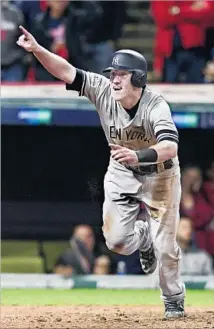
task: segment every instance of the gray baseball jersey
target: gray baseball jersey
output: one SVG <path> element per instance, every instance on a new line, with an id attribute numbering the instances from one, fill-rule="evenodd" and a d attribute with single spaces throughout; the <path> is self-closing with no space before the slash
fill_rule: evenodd
<path id="1" fill-rule="evenodd" d="M 180 250 L 176 242 L 176 231 L 179 220 L 179 210 L 181 190 L 180 183 L 180 170 L 177 157 L 173 158 L 174 166 L 170 169 L 165 170 L 162 165 L 158 164 L 163 170 L 147 175 L 138 175 L 122 164 L 110 157 L 110 162 L 104 180 L 104 188 L 105 198 L 103 206 L 103 232 L 108 248 L 124 255 L 132 254 L 136 249 L 148 250 L 153 240 L 159 260 L 160 285 L 164 299 L 178 300 L 183 299 L 185 290 L 179 276 Z M 81 71 L 81 81 L 77 88 L 67 86 L 68 89 L 78 90 L 81 96 L 86 96 L 96 107 L 99 114 L 101 123 L 108 142 L 122 145 L 134 150 L 145 149 L 165 139 L 178 142 L 178 133 L 172 119 L 169 107 L 163 97 L 146 87 L 133 120 L 119 102 L 114 101 L 111 93 L 109 80 L 102 75 Z M 147 214 L 145 220 L 139 220 L 140 202 L 145 203 Z"/>
<path id="2" fill-rule="evenodd" d="M 138 110 L 134 118 L 131 121 L 129 114 L 124 109 L 119 102 L 116 102 L 111 95 L 109 79 L 97 74 L 89 72 L 84 72 L 84 81 L 80 95 L 85 96 L 96 106 L 104 132 L 108 142 L 121 145 L 133 150 L 141 150 L 151 146 L 162 140 L 167 139 L 178 142 L 178 133 L 171 116 L 170 108 L 162 96 L 152 91 L 147 86 L 145 89 L 139 104 Z M 177 163 L 177 158 L 175 158 L 173 162 Z"/>

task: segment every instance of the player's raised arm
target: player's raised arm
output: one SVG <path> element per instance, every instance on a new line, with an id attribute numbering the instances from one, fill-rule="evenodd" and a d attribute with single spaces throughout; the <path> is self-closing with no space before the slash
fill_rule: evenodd
<path id="1" fill-rule="evenodd" d="M 66 82 L 70 84 L 74 81 L 76 74 L 76 68 L 69 63 L 61 57 L 49 51 L 40 45 L 38 43 L 31 33 L 28 32 L 24 27 L 20 26 L 20 30 L 22 31 L 22 35 L 18 38 L 17 45 L 23 48 L 28 52 L 32 52 L 37 59 L 44 67 L 50 73 L 57 78 Z"/>

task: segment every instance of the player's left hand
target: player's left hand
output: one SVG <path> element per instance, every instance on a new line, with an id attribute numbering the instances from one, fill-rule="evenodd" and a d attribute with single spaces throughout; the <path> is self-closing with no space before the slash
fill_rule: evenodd
<path id="1" fill-rule="evenodd" d="M 111 149 L 111 155 L 113 158 L 114 159 L 121 163 L 131 165 L 137 164 L 139 161 L 136 152 L 125 147 L 118 145 L 113 144 L 109 144 L 109 145 Z"/>

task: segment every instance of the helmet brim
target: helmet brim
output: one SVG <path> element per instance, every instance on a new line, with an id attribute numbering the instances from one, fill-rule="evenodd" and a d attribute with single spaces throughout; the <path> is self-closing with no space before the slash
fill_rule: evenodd
<path id="1" fill-rule="evenodd" d="M 126 66 L 114 65 L 115 66 L 108 67 L 102 71 L 103 73 L 110 72 L 113 70 L 121 70 L 125 71 L 132 72 L 135 70 L 133 69 L 127 68 Z"/>
<path id="2" fill-rule="evenodd" d="M 112 67 L 108 67 L 102 71 L 104 73 L 109 72 L 115 68 Z"/>

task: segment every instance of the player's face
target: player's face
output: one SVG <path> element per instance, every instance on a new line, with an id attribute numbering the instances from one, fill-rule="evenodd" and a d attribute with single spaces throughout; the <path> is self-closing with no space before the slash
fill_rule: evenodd
<path id="1" fill-rule="evenodd" d="M 120 101 L 130 95 L 133 91 L 133 87 L 131 83 L 131 78 L 132 74 L 131 73 L 127 71 L 117 70 L 112 70 L 110 74 L 110 80 L 111 92 L 113 97 L 116 101 Z"/>

